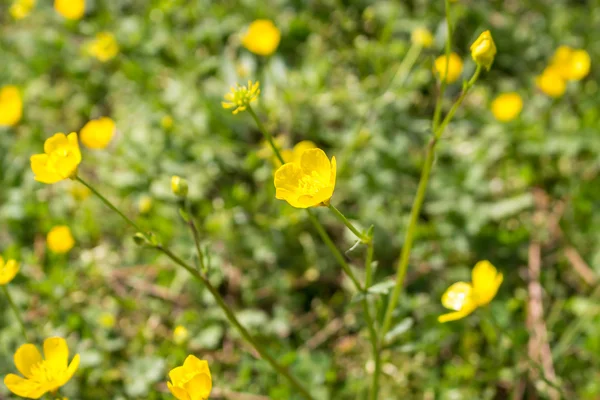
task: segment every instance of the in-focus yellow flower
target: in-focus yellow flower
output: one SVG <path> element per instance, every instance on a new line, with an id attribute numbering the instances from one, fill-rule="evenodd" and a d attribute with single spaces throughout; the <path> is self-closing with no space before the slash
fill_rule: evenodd
<path id="1" fill-rule="evenodd" d="M 226 109 L 234 108 L 233 114 L 237 114 L 238 112 L 246 110 L 250 103 L 256 101 L 260 93 L 259 82 L 252 83 L 252 81 L 248 81 L 248 85 L 244 86 L 237 84 L 237 86 L 231 88 L 231 92 L 226 94 L 224 97 L 226 101 L 222 102 L 222 107 Z"/>
<path id="2" fill-rule="evenodd" d="M 112 33 L 108 32 L 101 32 L 96 35 L 95 39 L 88 43 L 85 48 L 88 54 L 89 54 L 97 59 L 102 62 L 106 62 L 114 58 L 119 52 L 119 47 L 115 37 Z"/>
<path id="3" fill-rule="evenodd" d="M 274 25 L 272 21 L 260 19 L 251 23 L 246 33 L 242 39 L 242 44 L 250 51 L 258 55 L 264 56 L 268 56 L 275 52 L 280 42 L 281 36 L 279 29 Z"/>
<path id="4" fill-rule="evenodd" d="M 182 366 L 176 367 L 169 372 L 169 377 L 171 381 L 167 383 L 169 389 L 174 396 L 179 400 L 207 400 L 212 389 L 212 378 L 207 361 L 199 359 L 193 355 L 189 355 L 185 360 Z"/>
<path id="5" fill-rule="evenodd" d="M 20 268 L 19 264 L 15 260 L 11 259 L 5 261 L 1 255 L 0 257 L 0 285 L 5 285 L 13 280 Z"/>
<path id="6" fill-rule="evenodd" d="M 553 66 L 548 66 L 540 75 L 536 77 L 536 86 L 545 94 L 551 97 L 556 98 L 561 96 L 565 93 L 566 89 L 566 82 L 559 71 L 557 67 Z"/>
<path id="7" fill-rule="evenodd" d="M 452 83 L 458 80 L 462 74 L 463 68 L 463 62 L 459 55 L 454 52 L 449 55 L 448 64 L 447 83 Z M 446 56 L 442 55 L 435 60 L 434 65 L 434 71 L 438 77 L 442 80 L 446 78 Z"/>
<path id="8" fill-rule="evenodd" d="M 23 107 L 21 95 L 19 90 L 16 86 L 8 85 L 0 88 L 0 127 L 5 126 L 14 126 L 21 120 Z"/>
<path id="9" fill-rule="evenodd" d="M 37 0 L 15 0 L 12 4 L 9 10 L 10 14 L 15 20 L 19 20 L 24 18 L 29 15 L 31 11 L 35 6 Z"/>
<path id="10" fill-rule="evenodd" d="M 189 336 L 189 332 L 188 331 L 185 327 L 181 325 L 177 325 L 174 330 L 173 333 L 173 339 L 176 344 L 181 344 L 185 342 L 187 340 Z"/>
<path id="11" fill-rule="evenodd" d="M 91 149 L 103 149 L 108 146 L 116 131 L 116 126 L 114 121 L 110 118 L 106 117 L 91 120 L 83 126 L 80 132 L 80 140 L 85 146 Z"/>
<path id="12" fill-rule="evenodd" d="M 336 160 L 334 156 L 330 161 L 324 151 L 318 148 L 314 149 L 305 150 L 302 154 L 299 162 L 290 162 L 283 165 L 276 171 L 274 179 L 274 184 L 276 188 L 276 198 L 287 201 L 292 206 L 298 208 L 307 208 L 327 204 L 332 196 L 334 191 L 336 180 Z"/>
<path id="13" fill-rule="evenodd" d="M 580 80 L 586 77 L 589 73 L 591 66 L 591 59 L 586 50 L 576 50 L 568 46 L 562 45 L 555 52 L 550 65 L 566 80 Z"/>
<path id="14" fill-rule="evenodd" d="M 173 194 L 174 194 L 179 197 L 185 198 L 187 196 L 188 192 L 188 185 L 187 180 L 178 176 L 172 176 L 171 181 L 171 187 Z"/>
<path id="15" fill-rule="evenodd" d="M 497 50 L 495 43 L 489 30 L 487 30 L 480 34 L 480 35 L 470 47 L 472 57 L 475 62 L 488 70 L 490 69 L 495 57 Z"/>
<path id="16" fill-rule="evenodd" d="M 51 229 L 47 235 L 47 245 L 50 250 L 55 253 L 60 254 L 66 253 L 71 250 L 74 246 L 75 242 L 70 230 L 68 226 L 56 226 Z"/>
<path id="17" fill-rule="evenodd" d="M 81 161 L 81 154 L 78 143 L 77 134 L 73 132 L 67 136 L 62 133 L 57 133 L 45 141 L 44 146 L 44 154 L 39 154 L 33 155 L 30 159 L 31 167 L 37 181 L 48 184 L 55 183 L 68 178 L 74 178 L 77 174 L 77 168 Z"/>
<path id="18" fill-rule="evenodd" d="M 503 122 L 507 122 L 512 120 L 516 118 L 520 113 L 523 107 L 523 101 L 521 97 L 518 93 L 514 92 L 510 92 L 501 94 L 492 101 L 491 108 L 493 114 L 496 119 Z"/>
<path id="19" fill-rule="evenodd" d="M 433 43 L 433 36 L 431 32 L 427 29 L 423 27 L 419 27 L 414 29 L 411 35 L 411 40 L 413 44 L 422 46 L 424 48 L 430 48 Z"/>
<path id="20" fill-rule="evenodd" d="M 38 399 L 48 392 L 54 392 L 67 383 L 78 368 L 80 360 L 79 354 L 75 355 L 70 364 L 68 363 L 69 351 L 65 339 L 58 337 L 44 339 L 43 347 L 44 353 L 44 359 L 34 344 L 25 344 L 18 348 L 14 356 L 14 362 L 17 368 L 24 378 L 15 374 L 9 374 L 5 376 L 4 383 L 12 393 L 18 396 L 33 399 Z"/>
<path id="21" fill-rule="evenodd" d="M 472 271 L 472 283 L 458 282 L 450 286 L 442 296 L 442 303 L 445 307 L 455 311 L 450 313 L 444 314 L 438 317 L 439 322 L 446 322 L 461 319 L 473 312 L 477 308 L 487 305 L 495 296 L 503 280 L 503 274 L 498 272 L 496 268 L 488 261 L 484 260 L 477 263 Z"/>
<path id="22" fill-rule="evenodd" d="M 77 20 L 81 18 L 84 14 L 85 10 L 85 0 L 55 0 L 54 5 L 55 10 L 65 18 L 72 20 Z"/>
<path id="23" fill-rule="evenodd" d="M 316 144 L 309 140 L 305 140 L 297 143 L 292 149 L 283 149 L 280 153 L 285 163 L 289 163 L 292 162 L 296 163 L 300 163 L 301 157 L 306 150 L 313 149 L 317 148 Z M 277 166 L 281 165 L 280 161 L 276 158 Z"/>

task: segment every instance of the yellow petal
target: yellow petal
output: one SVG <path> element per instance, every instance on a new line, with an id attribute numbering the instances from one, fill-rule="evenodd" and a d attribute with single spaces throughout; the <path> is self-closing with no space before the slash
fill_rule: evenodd
<path id="1" fill-rule="evenodd" d="M 449 309 L 457 311 L 462 310 L 466 306 L 472 303 L 472 290 L 473 288 L 471 284 L 464 282 L 457 282 L 450 286 L 442 296 L 442 302 L 443 306 Z"/>
<path id="2" fill-rule="evenodd" d="M 181 385 L 184 380 L 185 380 L 186 372 L 183 366 L 180 366 L 173 369 L 169 372 L 169 377 L 172 383 L 176 386 L 177 386 Z"/>
<path id="3" fill-rule="evenodd" d="M 3 259 L 0 263 L 0 285 L 4 285 L 8 283 L 13 280 L 17 273 L 19 269 L 19 264 L 14 260 L 8 260 L 4 266 L 1 265 L 4 264 Z"/>
<path id="4" fill-rule="evenodd" d="M 65 134 L 63 133 L 57 133 L 45 140 L 44 147 L 44 153 L 49 154 L 56 150 L 61 148 L 68 147 L 69 143 Z"/>
<path id="5" fill-rule="evenodd" d="M 60 337 L 51 337 L 53 338 L 48 338 L 43 342 L 44 357 L 47 363 L 54 368 L 58 370 L 66 369 L 68 364 L 68 358 L 69 352 L 67 344 L 65 339 Z"/>
<path id="6" fill-rule="evenodd" d="M 317 148 L 307 150 L 302 153 L 300 161 L 300 166 L 302 169 L 303 174 L 310 175 L 314 179 L 316 179 L 323 183 L 324 186 L 329 184 L 331 173 L 331 162 L 323 150 Z"/>
<path id="7" fill-rule="evenodd" d="M 9 390 L 16 395 L 22 397 L 33 399 L 38 399 L 42 396 L 47 392 L 47 387 L 41 383 L 30 380 L 28 380 L 14 374 L 8 374 L 4 379 L 4 383 Z"/>
<path id="8" fill-rule="evenodd" d="M 30 378 L 32 377 L 31 371 L 31 367 L 43 360 L 42 357 L 38 349 L 32 344 L 24 344 L 17 349 L 14 356 L 14 362 L 17 368 L 25 377 Z"/>
<path id="9" fill-rule="evenodd" d="M 336 159 L 334 155 L 331 160 L 331 164 L 330 181 L 330 185 L 333 189 L 335 187 L 336 181 L 336 173 L 337 175 L 336 167 L 337 169 Z"/>
<path id="10" fill-rule="evenodd" d="M 80 355 L 76 353 L 63 376 L 59 383 L 59 387 L 67 383 L 72 377 L 78 368 L 80 363 Z"/>
<path id="11" fill-rule="evenodd" d="M 300 162 L 302 154 L 307 150 L 316 148 L 317 146 L 311 141 L 305 140 L 298 143 L 294 146 L 292 151 L 290 151 L 291 157 L 289 160 L 284 157 L 285 162 Z"/>
<path id="12" fill-rule="evenodd" d="M 200 374 L 206 374 L 210 377 L 210 373 L 209 366 L 207 361 L 198 359 L 195 355 L 189 355 L 185 360 L 183 365 L 184 369 L 188 372 L 192 372 Z"/>
<path id="13" fill-rule="evenodd" d="M 189 395 L 191 400 L 204 400 L 208 398 L 212 389 L 212 381 L 210 375 L 203 373 L 201 373 L 196 375 L 188 382 L 184 385 L 184 388 Z"/>
<path id="14" fill-rule="evenodd" d="M 473 291 L 473 298 L 477 305 L 482 306 L 488 304 L 495 296 L 503 279 L 503 275 L 497 271 L 497 270 L 489 261 L 485 260 L 477 263 L 473 269 L 472 273 Z"/>
<path id="15" fill-rule="evenodd" d="M 443 323 L 456 320 L 461 319 L 465 317 L 474 311 L 474 308 L 470 308 L 472 309 L 467 309 L 453 312 L 441 315 L 437 318 L 440 323 Z"/>
<path id="16" fill-rule="evenodd" d="M 175 386 L 169 382 L 167 382 L 167 385 L 172 394 L 179 400 L 190 400 L 190 397 L 186 391 L 182 388 Z"/>

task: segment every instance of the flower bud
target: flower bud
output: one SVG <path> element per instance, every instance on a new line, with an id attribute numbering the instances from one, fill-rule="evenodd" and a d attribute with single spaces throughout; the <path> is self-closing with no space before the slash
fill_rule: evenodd
<path id="1" fill-rule="evenodd" d="M 488 70 L 490 69 L 495 57 L 497 51 L 496 46 L 489 30 L 483 32 L 471 46 L 470 48 L 473 60 L 479 65 L 484 67 Z"/>
<path id="2" fill-rule="evenodd" d="M 175 195 L 179 197 L 184 198 L 187 196 L 188 192 L 188 184 L 186 180 L 177 176 L 173 176 L 171 179 L 171 185 L 172 191 Z"/>

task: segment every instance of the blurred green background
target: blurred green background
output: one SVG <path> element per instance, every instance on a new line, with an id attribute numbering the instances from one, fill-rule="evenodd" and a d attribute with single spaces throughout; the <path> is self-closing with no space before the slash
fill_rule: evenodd
<path id="1" fill-rule="evenodd" d="M 232 329 L 208 293 L 165 258 L 134 245 L 131 229 L 94 197 L 81 199 L 73 195 L 74 181 L 47 186 L 34 181 L 28 158 L 42 149 L 44 139 L 57 132 L 78 131 L 89 119 L 107 115 L 116 121 L 118 132 L 107 150 L 84 150 L 80 173 L 145 228 L 153 230 L 185 258 L 191 258 L 195 248 L 178 211 L 178 200 L 170 191 L 169 177 L 177 174 L 189 180 L 192 212 L 211 257 L 211 279 L 248 328 L 321 399 L 361 399 L 371 379 L 370 349 L 361 310 L 350 284 L 302 212 L 274 198 L 273 166 L 259 154 L 262 138 L 247 112 L 234 116 L 219 104 L 231 85 L 260 79 L 262 92 L 255 109 L 271 133 L 286 135 L 290 144 L 309 139 L 338 159 L 338 181 L 332 202 L 363 229 L 374 224 L 378 282 L 392 280 L 420 173 L 438 89 L 431 68 L 433 59 L 443 53 L 446 30 L 443 1 L 280 0 L 88 1 L 84 18 L 67 22 L 44 0 L 26 18 L 16 21 L 8 14 L 9 1 L 0 5 L 0 85 L 15 84 L 23 91 L 24 117 L 15 128 L 0 128 L 0 252 L 23 263 L 21 272 L 9 287 L 37 344 L 50 335 L 62 335 L 82 358 L 78 373 L 60 392 L 72 399 L 168 399 L 167 373 L 191 353 L 209 361 L 215 387 L 212 399 L 294 399 L 298 398 Z M 396 341 L 384 351 L 381 399 L 493 399 L 600 398 L 600 291 L 595 290 L 600 269 L 599 169 L 600 165 L 600 109 L 597 61 L 600 56 L 600 1 L 553 0 L 497 1 L 459 0 L 452 8 L 455 31 L 453 49 L 465 59 L 465 79 L 475 70 L 467 48 L 483 30 L 491 29 L 499 51 L 491 71 L 483 74 L 449 127 L 440 145 L 409 266 L 407 285 L 394 318 Z M 472 265 L 486 258 L 504 273 L 504 282 L 490 307 L 458 322 L 438 324 L 443 290 L 457 280 L 469 280 Z M 593 68 L 587 79 L 569 84 L 566 94 L 554 101 L 536 90 L 534 80 L 561 44 L 589 51 Z M 256 56 L 240 46 L 240 34 L 256 18 L 271 19 L 282 32 L 281 45 L 271 57 Z M 530 297 L 530 252 L 541 247 L 541 282 L 546 340 L 530 340 L 539 324 L 527 322 Z M 15 319 L 2 296 L 0 340 L 0 375 L 16 371 L 11 357 L 23 339 Z M 388 85 L 410 47 L 410 32 L 416 27 L 428 27 L 436 37 L 432 48 L 424 49 L 410 73 Z M 503 91 L 517 91 L 526 103 L 519 119 L 508 123 L 496 122 L 488 107 L 492 99 Z M 113 32 L 121 49 L 119 55 L 105 64 L 85 54 L 82 47 L 100 31 Z M 47 251 L 45 235 L 55 225 L 69 225 L 77 243 L 66 256 Z M 354 237 L 324 208 L 315 211 L 342 251 L 351 248 Z M 172 331 L 179 324 L 189 329 L 189 340 L 175 344 Z M 348 253 L 348 259 L 362 273 L 363 248 Z M 460 82 L 448 87 L 445 110 L 460 93 Z M 546 354 L 545 365 L 531 356 L 537 349 Z M 0 398 L 13 398 L 1 384 Z M 383 285 L 379 301 L 384 302 L 388 293 Z"/>

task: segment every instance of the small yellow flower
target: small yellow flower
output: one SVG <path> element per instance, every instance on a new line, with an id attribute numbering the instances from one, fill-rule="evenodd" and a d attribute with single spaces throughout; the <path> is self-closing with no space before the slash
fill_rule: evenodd
<path id="1" fill-rule="evenodd" d="M 56 226 L 51 229 L 47 235 L 47 245 L 50 250 L 55 253 L 60 254 L 66 253 L 71 250 L 74 246 L 75 242 L 70 230 L 68 226 Z"/>
<path id="2" fill-rule="evenodd" d="M 101 32 L 96 35 L 95 39 L 88 43 L 85 48 L 88 54 L 89 54 L 97 59 L 102 62 L 106 62 L 114 58 L 119 52 L 119 47 L 115 37 L 112 33 L 108 32 Z"/>
<path id="3" fill-rule="evenodd" d="M 458 80 L 462 74 L 463 68 L 463 62 L 458 54 L 452 52 L 449 57 L 448 64 L 447 83 L 452 83 Z M 442 55 L 434 61 L 434 71 L 438 77 L 442 79 L 446 79 L 446 56 Z"/>
<path id="4" fill-rule="evenodd" d="M 419 27 L 414 29 L 411 35 L 411 40 L 413 44 L 422 46 L 424 48 L 430 48 L 433 43 L 433 36 L 429 30 L 423 27 Z"/>
<path id="5" fill-rule="evenodd" d="M 12 4 L 9 10 L 10 14 L 15 20 L 19 20 L 24 18 L 29 15 L 32 10 L 35 6 L 37 0 L 15 0 Z"/>
<path id="6" fill-rule="evenodd" d="M 503 122 L 507 122 L 515 119 L 520 113 L 523 107 L 523 101 L 521 97 L 518 93 L 514 92 L 510 92 L 501 94 L 494 99 L 491 105 L 491 109 L 493 114 L 496 119 Z"/>
<path id="7" fill-rule="evenodd" d="M 188 192 L 188 185 L 187 180 L 182 178 L 178 176 L 172 176 L 171 181 L 171 187 L 173 194 L 174 194 L 179 197 L 185 198 L 187 196 Z"/>
<path id="8" fill-rule="evenodd" d="M 85 0 L 55 0 L 54 5 L 55 10 L 65 18 L 72 20 L 77 20 L 81 18 L 84 14 L 85 10 Z"/>
<path id="9" fill-rule="evenodd" d="M 114 327 L 116 322 L 116 319 L 113 313 L 105 312 L 104 312 L 99 316 L 98 320 L 101 326 L 107 329 L 110 329 Z"/>
<path id="10" fill-rule="evenodd" d="M 445 307 L 455 311 L 438 317 L 439 322 L 445 322 L 457 320 L 463 318 L 473 312 L 476 308 L 484 306 L 490 303 L 495 296 L 503 280 L 503 276 L 488 260 L 477 262 L 472 271 L 472 283 L 458 282 L 450 286 L 442 296 L 442 303 Z"/>
<path id="11" fill-rule="evenodd" d="M 44 339 L 43 347 L 45 359 L 34 344 L 25 344 L 18 348 L 14 355 L 14 362 L 17 368 L 25 378 L 14 374 L 5 375 L 4 383 L 12 393 L 18 396 L 33 399 L 38 399 L 48 392 L 54 392 L 67 383 L 78 368 L 80 360 L 79 354 L 75 355 L 70 364 L 68 363 L 69 351 L 65 339 L 58 337 Z"/>
<path id="12" fill-rule="evenodd" d="M 306 150 L 313 149 L 317 148 L 316 144 L 311 141 L 306 140 L 298 143 L 291 150 L 287 149 L 280 151 L 282 157 L 285 163 L 289 163 L 291 162 L 295 163 L 299 163 L 302 155 Z M 280 161 L 277 158 L 277 166 L 281 165 Z"/>
<path id="13" fill-rule="evenodd" d="M 164 116 L 163 116 L 160 123 L 161 123 L 162 128 L 166 130 L 170 130 L 173 126 L 174 121 L 171 115 L 166 115 Z"/>
<path id="14" fill-rule="evenodd" d="M 492 37 L 491 32 L 488 30 L 480 34 L 480 35 L 470 47 L 471 53 L 473 59 L 477 64 L 482 66 L 489 70 L 494 60 L 497 50 L 496 46 Z"/>
<path id="15" fill-rule="evenodd" d="M 62 133 L 57 133 L 45 141 L 44 146 L 44 154 L 39 154 L 33 155 L 30 159 L 31 167 L 37 181 L 48 184 L 55 183 L 68 178 L 73 178 L 77 176 L 77 168 L 81 161 L 81 154 L 77 138 L 77 134 L 73 132 L 67 136 Z"/>
<path id="16" fill-rule="evenodd" d="M 212 378 L 207 361 L 199 359 L 193 355 L 189 355 L 185 360 L 182 366 L 176 367 L 169 372 L 170 382 L 167 382 L 167 385 L 172 394 L 179 400 L 207 400 L 212 389 Z"/>
<path id="17" fill-rule="evenodd" d="M 586 77 L 589 73 L 591 66 L 591 59 L 588 53 L 584 50 L 575 50 L 568 46 L 562 45 L 556 50 L 550 64 L 565 80 L 580 80 Z"/>
<path id="18" fill-rule="evenodd" d="M 304 151 L 301 156 L 299 162 L 290 162 L 283 165 L 276 171 L 274 179 L 274 184 L 276 188 L 276 198 L 287 201 L 292 206 L 298 208 L 307 208 L 327 204 L 332 196 L 334 191 L 336 180 L 336 160 L 334 156 L 330 161 L 324 151 L 318 148 Z"/>
<path id="19" fill-rule="evenodd" d="M 16 275 L 19 270 L 20 266 L 15 260 L 11 259 L 5 262 L 1 255 L 0 258 L 0 285 L 5 285 L 12 281 Z"/>
<path id="20" fill-rule="evenodd" d="M 189 332 L 188 331 L 184 326 L 180 325 L 179 325 L 177 326 L 176 326 L 173 332 L 173 339 L 175 343 L 179 345 L 183 343 L 187 340 L 189 336 Z"/>
<path id="21" fill-rule="evenodd" d="M 141 214 L 147 214 L 151 210 L 153 205 L 153 201 L 152 197 L 145 195 L 139 199 L 138 204 L 138 209 Z"/>
<path id="22" fill-rule="evenodd" d="M 264 56 L 268 56 L 275 52 L 280 42 L 281 36 L 279 29 L 274 25 L 272 21 L 259 19 L 251 23 L 246 33 L 242 39 L 242 44 L 250 51 L 258 55 Z"/>
<path id="23" fill-rule="evenodd" d="M 561 96 L 565 93 L 566 89 L 566 82 L 556 66 L 550 66 L 545 68 L 541 75 L 536 77 L 536 86 L 545 94 L 551 97 L 556 98 Z"/>
<path id="24" fill-rule="evenodd" d="M 85 146 L 91 149 L 103 149 L 107 147 L 112 139 L 116 131 L 116 124 L 111 118 L 105 117 L 102 118 L 91 120 L 80 130 L 80 140 Z"/>
<path id="25" fill-rule="evenodd" d="M 234 108 L 233 114 L 237 114 L 238 112 L 246 110 L 250 103 L 256 101 L 260 93 L 259 82 L 252 83 L 252 81 L 248 81 L 248 85 L 244 86 L 237 84 L 237 86 L 231 88 L 231 93 L 227 93 L 224 97 L 226 101 L 222 102 L 222 107 L 226 109 Z"/>
<path id="26" fill-rule="evenodd" d="M 8 85 L 0 88 L 0 127 L 5 126 L 14 126 L 21 120 L 23 107 L 21 95 L 19 90 L 16 86 Z"/>

